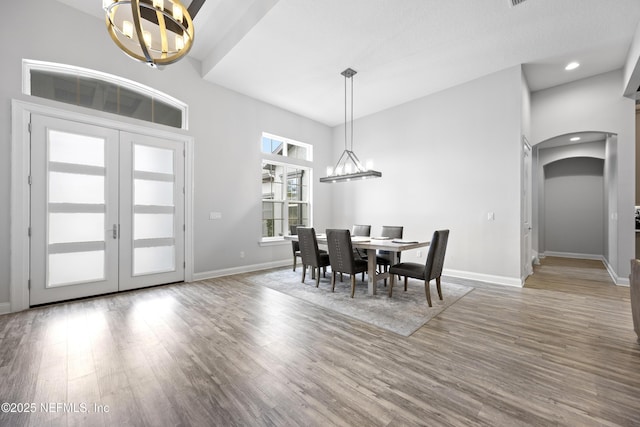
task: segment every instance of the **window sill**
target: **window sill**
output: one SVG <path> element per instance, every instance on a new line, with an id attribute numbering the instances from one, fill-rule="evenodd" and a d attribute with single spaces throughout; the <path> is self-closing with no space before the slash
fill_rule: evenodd
<path id="1" fill-rule="evenodd" d="M 278 238 L 264 239 L 259 241 L 258 243 L 260 247 L 276 246 L 288 244 L 292 241 L 285 240 L 282 236 Z"/>

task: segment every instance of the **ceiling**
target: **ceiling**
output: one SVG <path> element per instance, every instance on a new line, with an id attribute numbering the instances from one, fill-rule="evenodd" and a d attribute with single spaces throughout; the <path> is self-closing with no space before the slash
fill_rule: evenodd
<path id="1" fill-rule="evenodd" d="M 344 116 L 344 80 L 340 73 L 349 66 L 359 72 L 354 78 L 354 117 L 362 117 L 522 63 L 531 91 L 539 90 L 621 68 L 640 20 L 640 0 L 527 0 L 514 7 L 509 0 L 206 0 L 194 20 L 195 44 L 188 56 L 201 62 L 203 79 L 332 126 L 342 123 Z M 101 0 L 57 0 L 93 15 L 102 20 Z M 563 67 L 572 60 L 582 63 L 577 70 L 568 73 Z"/>

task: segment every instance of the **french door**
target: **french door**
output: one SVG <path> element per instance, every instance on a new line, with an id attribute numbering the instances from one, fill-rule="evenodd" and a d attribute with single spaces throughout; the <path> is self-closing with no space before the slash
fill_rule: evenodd
<path id="1" fill-rule="evenodd" d="M 30 305 L 34 305 L 184 280 L 184 142 L 152 137 L 68 120 L 33 114 L 31 120 Z"/>

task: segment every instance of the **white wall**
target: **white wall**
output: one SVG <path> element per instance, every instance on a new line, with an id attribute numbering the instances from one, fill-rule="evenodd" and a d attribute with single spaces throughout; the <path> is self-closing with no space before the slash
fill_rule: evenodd
<path id="1" fill-rule="evenodd" d="M 604 160 L 595 158 L 583 157 L 575 157 L 556 161 L 548 164 L 544 168 L 545 173 L 544 186 L 544 216 L 545 220 L 544 235 L 544 246 L 541 251 L 546 255 L 552 254 L 591 257 L 601 257 L 604 253 L 605 208 L 604 201 Z"/>
<path id="2" fill-rule="evenodd" d="M 21 60 L 25 58 L 70 64 L 119 75 L 165 92 L 187 103 L 190 109 L 188 134 L 195 137 L 195 223 L 195 273 L 203 274 L 290 259 L 290 243 L 266 247 L 259 247 L 261 207 L 260 202 L 261 186 L 260 135 L 264 131 L 313 144 L 318 177 L 330 160 L 331 129 L 324 125 L 203 81 L 200 76 L 200 63 L 187 58 L 160 71 L 133 61 L 124 55 L 110 39 L 103 21 L 54 1 L 44 0 L 24 0 L 4 5 L 4 14 L 11 17 L 0 26 L 0 39 L 11 41 L 4 44 L 0 90 L 0 199 L 5 201 L 0 207 L 0 306 L 9 301 L 9 270 L 10 194 L 11 98 L 29 99 L 21 94 Z M 323 226 L 330 221 L 331 203 L 318 203 L 314 210 L 315 221 Z M 222 220 L 208 221 L 209 211 L 222 212 Z M 325 188 L 317 188 L 318 200 L 326 200 L 329 196 Z M 247 255 L 243 260 L 239 255 L 241 250 Z"/>
<path id="3" fill-rule="evenodd" d="M 520 197 L 522 78 L 520 66 L 508 69 L 358 120 L 354 124 L 354 150 L 362 160 L 372 157 L 376 169 L 382 172 L 382 178 L 358 182 L 328 184 L 334 195 L 335 216 L 333 226 L 350 228 L 353 223 L 372 224 L 372 234 L 379 233 L 381 225 L 404 225 L 406 238 L 430 238 L 434 230 L 444 228 L 451 230 L 445 265 L 445 274 L 489 280 L 520 286 L 520 232 L 521 204 Z M 334 141 L 337 156 L 343 147 L 343 126 L 334 129 Z M 403 260 L 425 262 L 410 253 L 403 256 Z M 495 212 L 495 221 L 487 221 L 488 212 Z"/>
<path id="4" fill-rule="evenodd" d="M 622 71 L 618 70 L 568 84 L 532 93 L 532 144 L 536 144 L 556 136 L 575 132 L 594 131 L 606 132 L 617 135 L 617 147 L 609 147 L 617 160 L 610 163 L 615 170 L 608 170 L 616 175 L 610 176 L 609 185 L 616 189 L 615 211 L 609 212 L 610 230 L 615 230 L 615 235 L 608 235 L 608 261 L 617 283 L 628 283 L 629 267 L 629 259 L 634 258 L 634 238 L 635 154 L 635 101 L 622 97 L 623 81 Z M 613 195 L 609 192 L 608 204 L 614 201 Z M 611 250 L 611 245 L 615 245 L 615 250 Z"/>

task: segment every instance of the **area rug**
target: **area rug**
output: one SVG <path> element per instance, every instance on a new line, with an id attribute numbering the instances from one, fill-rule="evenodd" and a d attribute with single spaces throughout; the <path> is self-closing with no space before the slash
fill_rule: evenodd
<path id="1" fill-rule="evenodd" d="M 326 278 L 322 277 L 318 289 L 308 273 L 305 283 L 301 283 L 301 271 L 294 272 L 288 268 L 247 276 L 248 280 L 257 285 L 262 285 L 288 295 L 376 326 L 403 336 L 409 336 L 433 318 L 472 290 L 470 286 L 442 282 L 443 301 L 439 301 L 435 281 L 431 285 L 433 307 L 429 307 L 426 300 L 423 282 L 409 279 L 408 291 L 404 293 L 402 280 L 395 283 L 392 298 L 388 298 L 388 290 L 381 281 L 378 285 L 378 295 L 367 295 L 367 284 L 358 279 L 354 298 L 350 298 L 350 281 L 348 276 L 344 277 L 344 282 L 336 281 L 335 292 L 331 292 L 330 272 Z"/>

